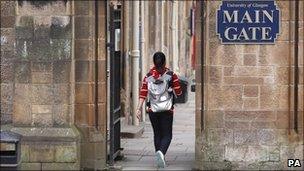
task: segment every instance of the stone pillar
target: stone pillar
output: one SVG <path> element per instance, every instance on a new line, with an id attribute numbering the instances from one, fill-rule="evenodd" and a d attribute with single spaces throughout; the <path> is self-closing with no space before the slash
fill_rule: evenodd
<path id="1" fill-rule="evenodd" d="M 75 75 L 75 124 L 80 131 L 82 136 L 81 143 L 81 167 L 87 169 L 104 169 L 106 166 L 106 138 L 107 132 L 106 128 L 107 124 L 107 99 L 106 54 L 107 54 L 106 47 L 106 1 L 98 1 L 98 12 L 96 13 L 96 1 L 75 1 L 75 8 L 74 6 L 75 18 L 75 67 L 73 71 Z M 96 91 L 96 85 L 97 89 L 98 93 Z"/>
<path id="2" fill-rule="evenodd" d="M 206 19 L 204 23 L 207 27 L 205 40 L 206 44 L 203 47 L 199 42 L 200 29 L 197 27 L 196 31 L 197 37 L 197 45 L 196 49 L 204 48 L 205 54 L 205 61 L 199 61 L 196 74 L 201 73 L 201 67 L 205 62 L 204 97 L 200 97 L 200 83 L 197 89 L 197 106 L 204 98 L 204 113 L 202 117 L 200 108 L 197 108 L 197 113 L 196 129 L 196 148 L 197 166 L 201 169 L 238 169 L 242 170 L 247 169 L 288 169 L 286 163 L 288 158 L 299 158 L 302 162 L 303 158 L 303 132 L 296 134 L 292 133 L 288 135 L 288 126 L 289 102 L 288 89 L 292 87 L 292 80 L 288 74 L 289 70 L 292 72 L 293 68 L 289 66 L 289 61 L 293 62 L 293 40 L 294 20 L 291 16 L 294 7 L 289 6 L 294 2 L 282 1 L 276 1 L 281 11 L 281 33 L 276 41 L 274 45 L 225 45 L 221 44 L 216 33 L 216 11 L 219 7 L 221 1 L 213 2 L 207 1 L 207 12 Z M 303 103 L 302 98 L 298 100 L 302 107 L 299 107 L 299 120 L 303 125 Z M 303 78 L 303 60 L 300 63 L 300 78 Z M 299 47 L 303 47 L 303 35 L 299 35 Z M 303 48 L 299 48 L 299 55 L 301 61 L 303 58 Z M 303 7 L 303 1 L 300 4 L 302 10 L 300 16 L 303 16 Z M 303 90 L 299 90 L 299 97 L 303 97 Z M 303 79 L 300 82 L 300 89 L 303 89 Z M 301 18 L 299 23 L 303 24 L 303 18 Z M 196 75 L 199 81 L 200 76 Z"/>

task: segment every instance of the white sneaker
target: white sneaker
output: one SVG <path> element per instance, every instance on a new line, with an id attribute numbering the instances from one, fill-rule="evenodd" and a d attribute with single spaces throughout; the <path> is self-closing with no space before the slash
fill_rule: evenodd
<path id="1" fill-rule="evenodd" d="M 161 168 L 164 168 L 166 164 L 165 165 L 164 155 L 163 154 L 159 149 L 156 153 L 156 158 L 157 166 Z"/>

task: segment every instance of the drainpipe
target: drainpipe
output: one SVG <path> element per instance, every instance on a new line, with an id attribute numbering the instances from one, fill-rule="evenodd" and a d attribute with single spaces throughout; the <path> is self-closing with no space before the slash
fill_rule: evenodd
<path id="1" fill-rule="evenodd" d="M 164 49 L 163 50 L 164 42 L 164 9 L 163 5 L 164 5 L 163 1 L 159 1 L 160 5 L 160 21 L 161 19 L 160 24 L 160 51 L 162 51 L 163 53 Z"/>
<path id="2" fill-rule="evenodd" d="M 298 95 L 299 73 L 299 59 L 298 61 L 299 53 L 298 45 L 299 47 L 299 0 L 296 0 L 295 3 L 295 23 L 294 44 L 294 129 L 297 134 L 299 132 L 298 127 L 298 112 L 299 100 Z"/>
<path id="3" fill-rule="evenodd" d="M 124 17 L 123 24 L 124 45 L 125 63 L 124 77 L 125 77 L 124 81 L 125 89 L 125 118 L 126 124 L 131 124 L 130 115 L 130 82 L 131 84 L 129 77 L 130 79 L 130 62 L 129 53 L 128 53 L 130 48 L 129 47 L 129 40 L 130 36 L 129 31 L 130 26 L 129 23 L 130 18 L 129 17 L 129 1 L 124 1 L 123 12 Z"/>
<path id="4" fill-rule="evenodd" d="M 146 2 L 145 1 L 141 1 L 141 10 L 140 8 L 141 12 L 141 41 L 140 39 L 141 47 L 142 64 L 142 72 L 141 70 L 143 77 L 147 72 L 147 58 L 145 48 L 145 10 L 144 12 L 145 8 L 144 7 Z M 142 113 L 142 121 L 145 122 L 145 114 L 146 116 L 145 104 L 143 104 Z"/>
<path id="5" fill-rule="evenodd" d="M 133 35 L 132 44 L 132 50 L 130 56 L 131 54 L 132 62 L 132 124 L 137 126 L 139 125 L 139 121 L 136 116 L 136 111 L 138 103 L 139 95 L 139 59 L 140 55 L 139 46 L 139 1 L 135 0 L 137 1 L 132 1 L 133 9 L 133 19 L 132 17 L 133 22 L 132 31 Z"/>
<path id="6" fill-rule="evenodd" d="M 178 24 L 177 21 L 178 12 L 177 14 L 178 5 L 178 1 L 172 1 L 172 46 L 173 66 L 173 71 L 176 72 L 178 71 L 178 43 L 177 24 Z"/>

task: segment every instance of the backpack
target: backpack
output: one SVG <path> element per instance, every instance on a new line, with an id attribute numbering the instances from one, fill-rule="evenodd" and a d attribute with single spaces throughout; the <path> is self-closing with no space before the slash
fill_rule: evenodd
<path id="1" fill-rule="evenodd" d="M 147 105 L 152 111 L 153 112 L 161 112 L 171 110 L 174 104 L 174 95 L 172 87 L 172 80 L 173 72 L 171 71 L 166 71 L 163 75 L 156 79 L 151 75 L 153 74 L 148 73 L 147 77 L 148 87 L 148 100 Z"/>

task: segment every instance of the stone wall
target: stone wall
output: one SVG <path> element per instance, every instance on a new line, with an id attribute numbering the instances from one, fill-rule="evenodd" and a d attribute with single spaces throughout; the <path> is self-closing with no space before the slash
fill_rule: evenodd
<path id="1" fill-rule="evenodd" d="M 0 115 L 2 124 L 11 123 L 12 121 L 13 106 L 14 96 L 14 81 L 15 83 L 14 74 L 14 63 L 16 56 L 14 52 L 15 32 L 15 3 L 11 1 L 1 1 L 1 66 L 1 113 Z"/>
<path id="2" fill-rule="evenodd" d="M 106 128 L 107 120 L 106 118 L 107 114 L 106 99 L 107 101 L 106 72 L 106 1 L 98 1 L 98 25 L 95 21 L 95 1 L 75 1 L 74 12 L 75 10 L 75 66 L 74 70 L 75 78 L 75 123 L 81 134 L 81 167 L 89 169 L 102 169 L 106 167 L 106 138 L 107 132 Z M 94 32 L 96 27 L 98 27 L 98 33 Z M 96 91 L 96 83 L 98 87 L 98 94 Z M 96 108 L 98 109 L 97 118 L 96 117 Z M 96 58 L 96 47 L 98 55 Z M 96 44 L 96 40 L 98 40 L 98 44 Z M 96 73 L 98 77 L 96 81 Z M 98 67 L 96 69 L 96 62 Z M 98 99 L 96 103 L 96 98 Z"/>
<path id="3" fill-rule="evenodd" d="M 1 75 L 1 119 L 13 125 L 1 126 L 1 130 L 10 130 L 23 136 L 21 143 L 21 169 L 41 170 L 58 169 L 79 169 L 80 165 L 80 159 L 79 135 L 77 130 L 73 126 L 73 112 L 71 80 L 71 72 L 73 57 L 73 29 L 72 3 L 64 0 L 62 1 L 1 1 L 1 25 L 4 29 L 1 28 L 1 58 Z"/>
<path id="4" fill-rule="evenodd" d="M 299 55 L 300 61 L 299 113 L 299 133 L 295 133 L 292 128 L 289 129 L 289 124 L 294 118 L 288 118 L 289 113 L 288 102 L 291 101 L 291 110 L 293 110 L 293 93 L 291 90 L 291 99 L 288 99 L 288 89 L 293 80 L 293 75 L 289 83 L 288 69 L 293 70 L 293 67 L 289 68 L 289 60 L 293 62 L 293 48 L 294 18 L 290 18 L 289 1 L 276 1 L 281 11 L 281 32 L 278 39 L 274 45 L 222 45 L 216 33 L 216 12 L 221 2 L 219 2 L 206 3 L 206 16 L 205 21 L 206 25 L 205 41 L 205 45 L 201 45 L 201 40 L 197 41 L 197 47 L 205 47 L 205 60 L 201 62 L 197 67 L 197 78 L 199 83 L 201 82 L 200 75 L 202 64 L 204 67 L 204 112 L 201 116 L 201 109 L 200 84 L 198 84 L 197 90 L 197 109 L 196 150 L 197 168 L 204 169 L 287 169 L 287 158 L 296 158 L 303 161 L 303 2 L 300 3 L 300 33 Z M 198 25 L 196 30 L 200 35 L 201 16 L 197 16 L 196 22 Z M 195 54 L 201 55 L 200 51 Z M 202 116 L 203 123 L 200 122 Z"/>

